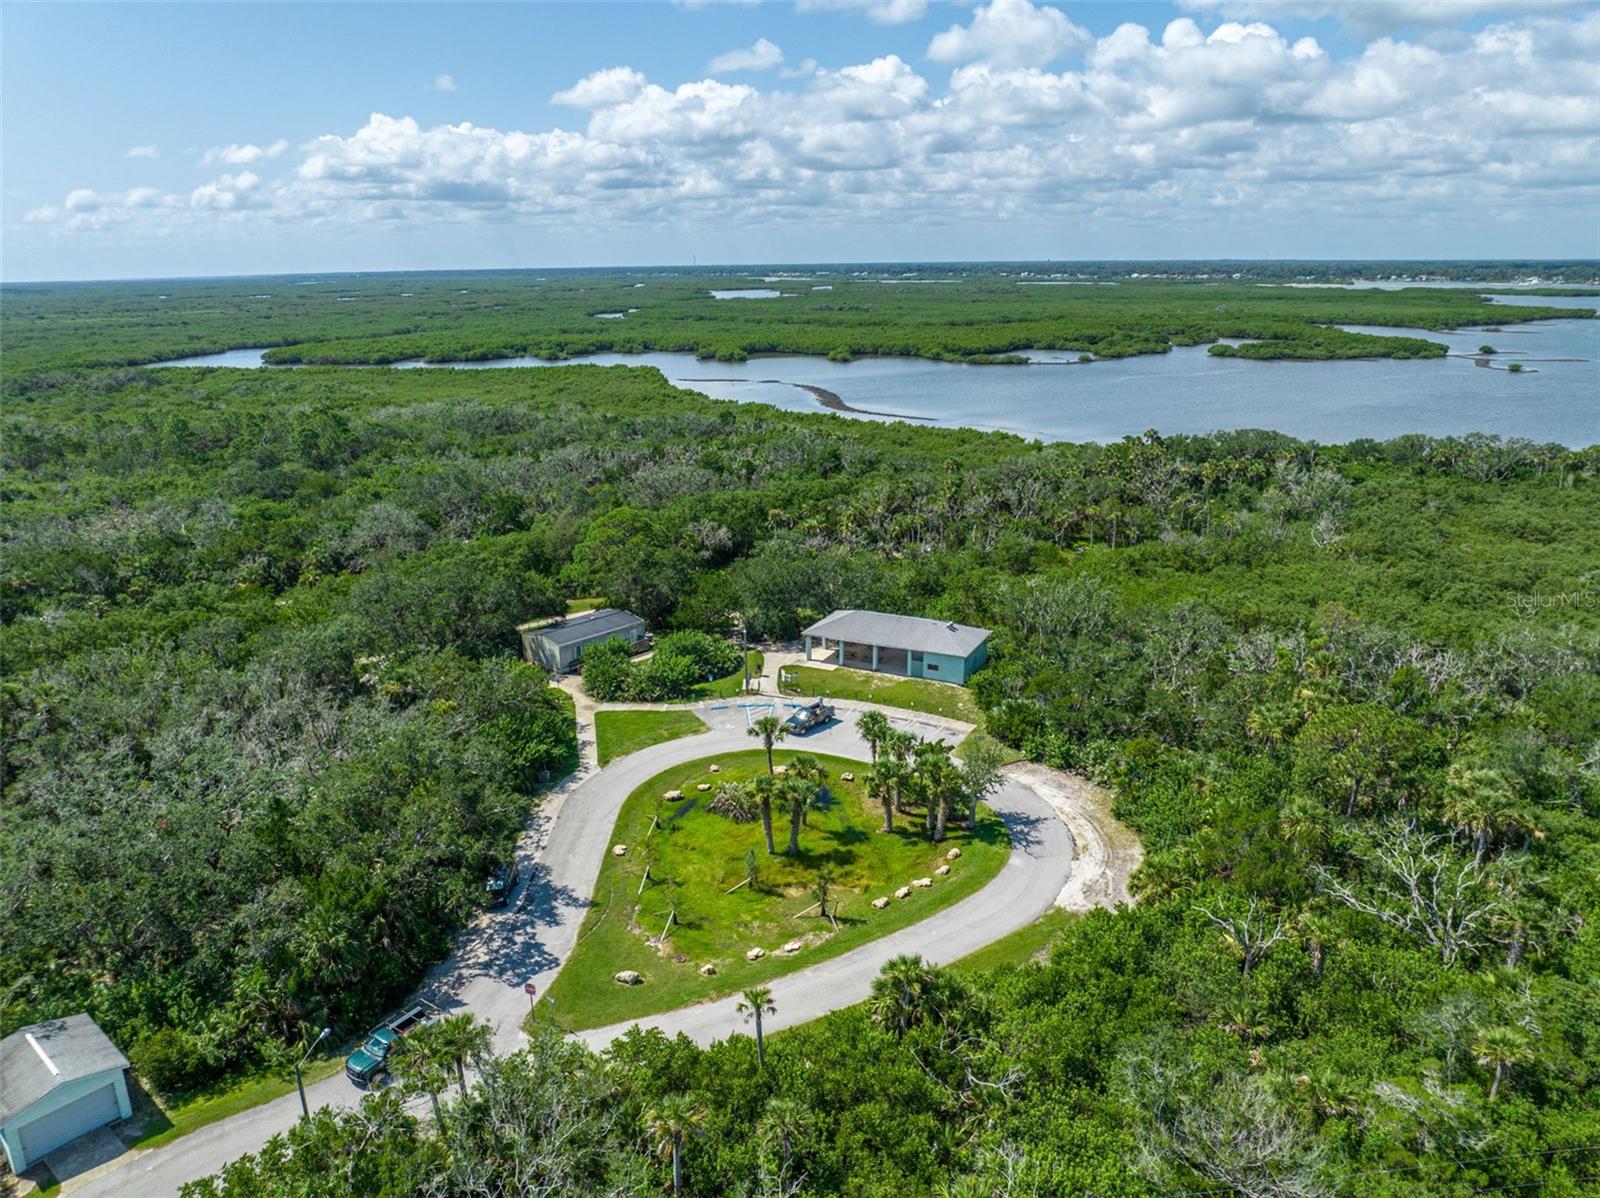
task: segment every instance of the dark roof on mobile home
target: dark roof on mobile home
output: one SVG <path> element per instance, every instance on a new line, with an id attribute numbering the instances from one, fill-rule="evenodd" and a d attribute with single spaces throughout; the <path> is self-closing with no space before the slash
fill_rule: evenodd
<path id="1" fill-rule="evenodd" d="M 568 617 L 549 625 L 529 630 L 530 634 L 558 646 L 586 643 L 597 638 L 621 634 L 644 622 L 640 618 L 625 610 L 605 608 Z"/>

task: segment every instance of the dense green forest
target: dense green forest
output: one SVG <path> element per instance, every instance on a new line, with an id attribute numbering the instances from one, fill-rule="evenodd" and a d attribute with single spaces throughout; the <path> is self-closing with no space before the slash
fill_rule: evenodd
<path id="1" fill-rule="evenodd" d="M 282 364 L 387 364 L 405 360 L 466 361 L 530 355 L 552 360 L 592 352 L 680 351 L 735 362 L 757 354 L 806 353 L 846 360 L 859 355 L 898 355 L 962 361 L 1000 361 L 1022 349 L 1064 350 L 1112 359 L 1231 339 L 1253 340 L 1248 356 L 1298 359 L 1444 356 L 1444 344 L 1411 335 L 1383 337 L 1341 331 L 1338 324 L 1437 330 L 1593 315 L 1589 310 L 1494 306 L 1476 291 L 1459 289 L 1349 290 L 1276 286 L 1254 276 L 1171 279 L 1121 276 L 1091 285 L 1047 285 L 1036 264 L 1027 278 L 1020 268 L 932 268 L 917 274 L 825 273 L 763 282 L 762 276 L 682 271 L 435 273 L 14 287 L 5 289 L 9 386 L 27 391 L 60 367 L 129 365 L 238 348 L 269 347 L 267 361 Z M 715 300 L 711 289 L 764 287 L 782 293 L 776 300 Z"/>
<path id="2" fill-rule="evenodd" d="M 1032 757 L 1106 782 L 1147 848 L 1135 907 L 1073 922 L 1041 962 L 973 977 L 902 962 L 871 1003 L 772 1039 L 764 1070 L 744 1036 L 707 1050 L 638 1033 L 600 1060 L 576 1045 L 540 1038 L 444 1105 L 441 1130 L 381 1095 L 356 1114 L 321 1113 L 215 1187 L 228 1195 L 659 1193 L 676 1144 L 689 1194 L 1463 1194 L 1541 1185 L 1552 1196 L 1589 1192 L 1600 1169 L 1600 827 L 1600 452 L 1465 436 L 1314 446 L 1261 430 L 1076 445 L 712 402 L 636 368 L 471 372 L 147 370 L 93 365 L 310 337 L 375 357 L 588 346 L 573 314 L 625 305 L 621 282 L 567 279 L 546 331 L 529 331 L 509 279 L 454 299 L 429 275 L 424 329 L 333 296 L 404 290 L 395 278 L 299 289 L 250 316 L 247 283 L 7 293 L 3 598 L 5 765 L 0 1027 L 89 1010 L 159 1089 L 179 1089 L 290 1053 L 323 1022 L 352 1032 L 415 982 L 477 902 L 483 875 L 575 752 L 569 708 L 516 653 L 515 625 L 588 595 L 641 612 L 657 630 L 726 631 L 739 611 L 754 637 L 783 639 L 831 607 L 878 607 L 995 627 L 994 660 L 973 682 L 991 732 Z M 1049 288 L 1108 296 L 1007 326 L 1012 283 L 973 281 L 993 321 L 965 327 L 937 287 L 836 287 L 769 318 L 763 305 L 716 305 L 663 278 L 682 349 L 744 353 L 781 333 L 856 352 L 891 334 L 910 352 L 964 354 L 1104 333 L 1112 353 L 1261 326 L 1242 289 Z M 1289 340 L 1324 319 L 1450 326 L 1478 301 L 1469 293 L 1308 293 L 1275 310 Z M 161 322 L 155 289 L 191 300 Z M 1164 326 L 1118 323 L 1160 309 Z"/>

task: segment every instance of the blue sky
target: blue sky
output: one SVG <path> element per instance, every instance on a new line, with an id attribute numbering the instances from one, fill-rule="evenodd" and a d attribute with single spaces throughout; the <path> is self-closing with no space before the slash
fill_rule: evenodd
<path id="1" fill-rule="evenodd" d="M 1283 0 L 1185 0 L 1177 4 L 952 4 L 913 0 L 799 4 L 602 3 L 525 5 L 5 4 L 0 10 L 1 275 L 8 280 L 324 270 L 885 259 L 1222 257 L 1600 257 L 1600 7 L 1553 0 Z"/>

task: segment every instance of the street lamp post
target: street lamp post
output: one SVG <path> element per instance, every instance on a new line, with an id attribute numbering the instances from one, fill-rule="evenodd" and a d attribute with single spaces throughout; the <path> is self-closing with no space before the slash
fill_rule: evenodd
<path id="1" fill-rule="evenodd" d="M 294 1067 L 295 1076 L 301 1104 L 303 1118 L 309 1118 L 309 1109 L 304 1088 L 301 1067 L 325 1038 L 331 1034 L 331 1028 L 324 1027 L 317 1038 Z"/>

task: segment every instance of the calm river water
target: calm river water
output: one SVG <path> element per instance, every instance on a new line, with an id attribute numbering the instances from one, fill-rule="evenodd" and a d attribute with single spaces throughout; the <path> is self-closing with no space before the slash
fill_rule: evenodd
<path id="1" fill-rule="evenodd" d="M 1600 320 L 1560 320 L 1505 327 L 1495 334 L 1473 329 L 1450 333 L 1371 328 L 1363 331 L 1418 335 L 1447 343 L 1453 353 L 1470 354 L 1485 342 L 1525 366 L 1522 374 L 1476 366 L 1470 358 L 1412 361 L 1259 362 L 1211 357 L 1204 346 L 1126 359 L 1072 365 L 1075 354 L 1036 353 L 1030 366 L 976 366 L 898 358 L 867 358 L 844 364 L 806 356 L 765 357 L 739 364 L 704 361 L 679 353 L 597 354 L 555 363 L 527 357 L 437 366 L 441 368 L 489 369 L 586 363 L 655 366 L 673 383 L 725 400 L 760 402 L 795 411 L 819 411 L 816 398 L 802 386 L 823 387 L 854 408 L 923 419 L 938 425 L 999 429 L 1045 440 L 1108 441 L 1153 428 L 1168 434 L 1251 427 L 1272 429 L 1329 444 L 1364 437 L 1384 439 L 1411 432 L 1441 435 L 1483 431 L 1578 447 L 1600 442 Z M 261 367 L 263 350 L 254 349 L 169 361 L 160 365 Z M 1496 302 L 1591 308 L 1600 302 L 1594 298 L 1512 296 Z"/>

